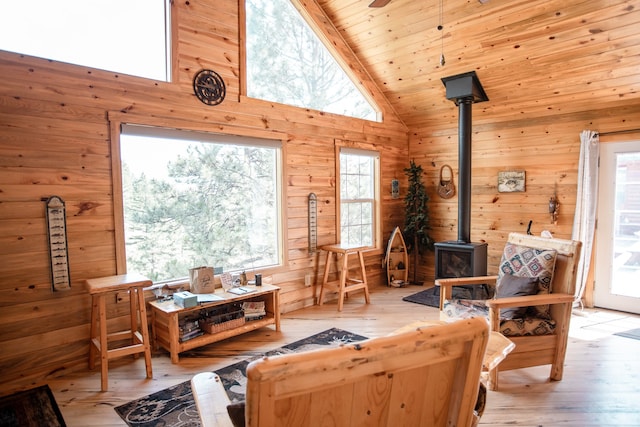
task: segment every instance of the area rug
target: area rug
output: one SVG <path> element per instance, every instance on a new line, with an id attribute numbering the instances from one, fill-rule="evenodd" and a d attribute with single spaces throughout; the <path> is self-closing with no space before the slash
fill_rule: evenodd
<path id="1" fill-rule="evenodd" d="M 190 386 L 190 380 L 117 407 L 115 409 L 119 416 L 131 427 L 172 427 L 185 426 L 194 427 L 201 426 Z M 261 357 L 298 352 L 329 346 L 336 346 L 352 342 L 363 341 L 366 337 L 336 328 L 333 328 L 309 337 L 236 363 L 215 371 L 221 378 L 229 397 L 233 401 L 243 400 L 246 387 L 246 367 L 252 361 Z"/>
<path id="2" fill-rule="evenodd" d="M 54 427 L 62 427 L 66 426 L 65 422 L 53 395 L 47 384 L 36 388 L 20 392 L 0 398 L 0 427 L 39 427 L 43 426 Z"/>
<path id="3" fill-rule="evenodd" d="M 439 308 L 440 300 L 440 287 L 436 286 L 405 297 L 402 299 L 405 301 L 424 305 Z M 454 299 L 488 299 L 488 291 L 486 287 L 482 286 L 454 286 L 452 293 Z"/>
<path id="4" fill-rule="evenodd" d="M 439 302 L 440 298 L 439 293 L 439 287 L 433 287 L 404 297 L 402 300 L 405 301 L 428 306 L 435 307 L 439 308 Z"/>
<path id="5" fill-rule="evenodd" d="M 615 333 L 613 335 L 640 340 L 640 328 L 636 328 L 638 329 L 633 329 L 621 332 Z"/>

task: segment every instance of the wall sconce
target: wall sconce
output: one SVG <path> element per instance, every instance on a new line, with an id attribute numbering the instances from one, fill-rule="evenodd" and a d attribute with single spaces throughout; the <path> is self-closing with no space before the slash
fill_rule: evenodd
<path id="1" fill-rule="evenodd" d="M 559 208 L 559 202 L 556 195 L 553 195 L 549 200 L 549 211 L 551 219 L 551 223 L 555 225 L 557 225 L 558 214 Z"/>

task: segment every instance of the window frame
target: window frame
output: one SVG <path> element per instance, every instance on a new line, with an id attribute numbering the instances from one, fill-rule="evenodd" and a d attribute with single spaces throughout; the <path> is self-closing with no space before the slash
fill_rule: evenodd
<path id="1" fill-rule="evenodd" d="M 286 135 L 279 132 L 249 131 L 239 128 L 227 127 L 228 132 L 223 131 L 211 132 L 210 127 L 204 125 L 192 124 L 188 127 L 184 127 L 184 122 L 164 119 L 158 120 L 145 117 L 136 118 L 132 115 L 119 112 L 109 112 L 112 180 L 113 189 L 115 256 L 116 275 L 127 274 L 127 264 L 124 213 L 122 169 L 120 145 L 120 138 L 122 125 L 140 126 L 148 126 L 167 129 L 171 131 L 192 131 L 200 133 L 238 137 L 260 138 L 277 142 L 280 147 L 279 163 L 277 177 L 278 192 L 279 196 L 277 202 L 280 214 L 277 222 L 278 232 L 278 238 L 279 264 L 267 267 L 254 269 L 265 274 L 271 274 L 283 271 L 288 263 L 288 237 L 286 205 L 287 195 L 287 187 L 285 183 L 286 147 Z M 175 284 L 188 283 L 188 278 L 180 279 L 166 283 Z"/>
<path id="2" fill-rule="evenodd" d="M 341 214 L 342 208 L 341 185 L 341 153 L 360 154 L 374 158 L 374 175 L 373 179 L 374 193 L 372 215 L 372 220 L 373 244 L 366 247 L 372 250 L 381 250 L 382 246 L 381 232 L 382 228 L 381 219 L 381 152 L 369 144 L 343 140 L 335 140 L 336 176 L 336 234 L 338 242 L 342 242 L 342 219 Z"/>

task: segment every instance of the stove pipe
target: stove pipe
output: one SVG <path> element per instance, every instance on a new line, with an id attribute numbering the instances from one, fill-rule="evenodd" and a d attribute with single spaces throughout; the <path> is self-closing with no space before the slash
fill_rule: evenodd
<path id="1" fill-rule="evenodd" d="M 453 100 L 459 109 L 458 130 L 459 139 L 458 143 L 459 151 L 458 155 L 459 161 L 458 188 L 458 243 L 470 243 L 471 211 L 471 165 L 472 151 L 471 146 L 472 124 L 472 103 L 488 101 L 488 98 L 474 71 L 470 72 L 443 78 L 442 81 L 446 88 L 446 96 L 448 100 Z"/>
<path id="2" fill-rule="evenodd" d="M 458 102 L 459 113 L 458 132 L 459 136 L 458 141 L 459 176 L 458 183 L 458 201 L 459 205 L 458 214 L 458 242 L 470 243 L 471 201 L 471 139 L 472 117 L 472 100 L 469 98 L 464 98 Z"/>

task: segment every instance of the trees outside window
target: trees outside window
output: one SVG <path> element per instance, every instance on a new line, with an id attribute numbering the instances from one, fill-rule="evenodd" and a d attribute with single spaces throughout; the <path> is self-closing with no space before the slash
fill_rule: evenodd
<path id="1" fill-rule="evenodd" d="M 359 118 L 376 120 L 377 112 L 360 91 L 289 0 L 246 0 L 246 35 L 247 95 L 255 98 Z"/>
<path id="2" fill-rule="evenodd" d="M 379 163 L 377 152 L 342 148 L 340 154 L 340 243 L 352 246 L 375 246 L 376 242 L 375 234 L 377 217 L 376 210 L 378 193 L 377 188 Z"/>
<path id="3" fill-rule="evenodd" d="M 157 129 L 153 136 L 144 134 L 148 129 L 128 126 L 121 135 L 121 152 L 127 268 L 145 275 L 155 281 L 165 281 L 187 277 L 189 268 L 201 266 L 223 267 L 225 271 L 263 268 L 281 264 L 280 238 L 280 146 L 272 141 L 174 131 L 163 137 L 163 130 Z"/>

